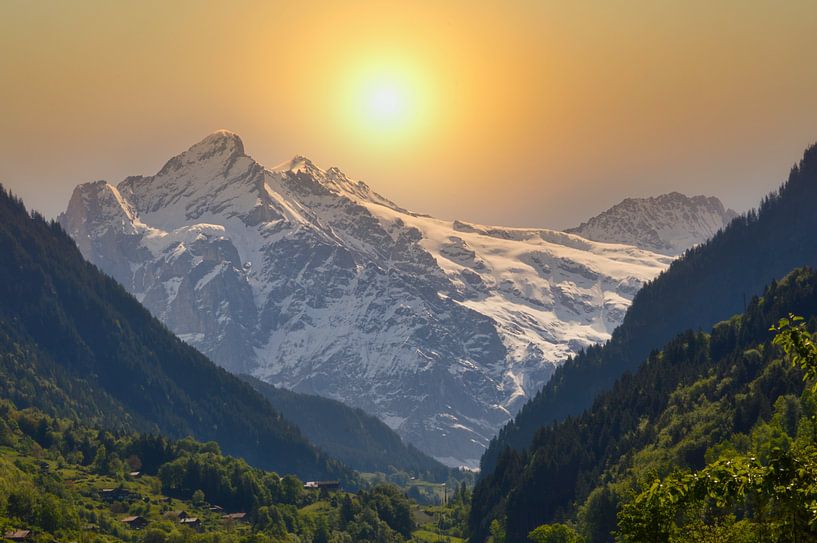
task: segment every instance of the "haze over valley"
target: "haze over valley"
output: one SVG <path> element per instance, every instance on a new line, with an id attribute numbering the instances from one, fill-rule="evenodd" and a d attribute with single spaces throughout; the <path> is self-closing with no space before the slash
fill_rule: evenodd
<path id="1" fill-rule="evenodd" d="M 817 540 L 817 73 L 817 6 L 813 1 L 623 2 L 301 0 L 47 1 L 5 0 L 0 9 L 0 542 L 39 543 L 800 543 Z"/>

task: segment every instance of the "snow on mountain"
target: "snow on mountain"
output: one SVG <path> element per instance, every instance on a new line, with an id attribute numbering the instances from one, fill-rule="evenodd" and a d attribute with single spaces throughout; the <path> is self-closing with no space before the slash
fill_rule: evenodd
<path id="1" fill-rule="evenodd" d="M 688 249 L 705 241 L 729 223 L 738 213 L 725 207 L 717 197 L 695 196 L 689 197 L 677 192 L 673 192 L 656 197 L 644 198 L 628 198 L 577 227 L 565 230 L 591 240 L 610 243 L 624 243 L 667 255 L 678 256 Z"/>
<path id="2" fill-rule="evenodd" d="M 268 170 L 246 155 L 238 135 L 220 130 L 171 160 L 153 177 L 129 177 L 115 187 L 103 181 L 79 185 L 60 220 L 87 258 L 117 279 L 176 334 L 231 371 L 250 373 L 274 385 L 335 398 L 379 416 L 408 441 L 449 464 L 474 466 L 494 432 L 549 378 L 555 366 L 578 349 L 608 339 L 639 287 L 666 267 L 672 258 L 629 246 L 598 243 L 559 231 L 494 227 L 440 220 L 406 211 L 334 167 L 324 171 L 302 156 Z"/>

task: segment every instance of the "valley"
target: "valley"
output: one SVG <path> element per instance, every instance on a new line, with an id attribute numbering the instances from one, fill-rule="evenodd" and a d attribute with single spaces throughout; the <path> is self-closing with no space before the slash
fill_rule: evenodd
<path id="1" fill-rule="evenodd" d="M 281 0 L 206 1 L 0 0 L 0 543 L 817 543 L 817 70 L 817 3 L 806 0 L 779 2 L 498 2 L 455 0 L 420 2 Z"/>
<path id="2" fill-rule="evenodd" d="M 529 294 L 552 295 L 562 285 L 553 278 L 591 279 L 596 288 L 618 289 L 623 313 L 611 334 L 601 316 L 578 321 L 577 330 L 606 330 L 611 339 L 596 338 L 558 365 L 553 376 L 491 440 L 478 474 L 447 468 L 395 433 L 386 422 L 332 399 L 276 387 L 255 376 L 229 374 L 174 335 L 111 278 L 83 259 L 78 241 L 6 192 L 0 193 L 0 244 L 6 257 L 0 264 L 3 398 L 0 432 L 0 504 L 8 518 L 0 525 L 7 537 L 39 540 L 67 536 L 102 541 L 390 541 L 498 543 L 527 540 L 607 541 L 622 528 L 629 541 L 648 541 L 654 528 L 666 538 L 700 527 L 684 508 L 672 519 L 657 518 L 644 500 L 669 499 L 647 487 L 651 478 L 697 480 L 677 470 L 717 471 L 733 464 L 768 479 L 779 462 L 799 461 L 802 477 L 788 480 L 802 492 L 811 493 L 813 381 L 817 358 L 813 337 L 817 282 L 811 265 L 815 216 L 808 211 L 817 185 L 815 148 L 809 148 L 782 187 L 759 206 L 675 259 L 625 245 L 594 242 L 551 230 L 488 227 L 410 214 L 373 196 L 349 205 L 387 240 L 405 245 L 389 254 L 398 278 L 417 289 L 415 261 L 392 259 L 413 250 L 450 294 L 418 299 L 490 320 L 496 334 L 541 341 L 541 330 L 501 324 L 511 301 L 526 308 L 555 302 Z M 146 226 L 113 186 L 97 183 L 93 199 L 82 186 L 78 198 L 91 210 L 116 202 L 116 215 L 130 220 L 96 225 L 98 239 L 110 239 L 116 223 L 132 236 L 101 247 L 146 251 L 161 238 L 164 263 L 182 262 L 182 285 L 229 253 L 240 253 L 222 228 L 201 223 L 169 232 Z M 778 493 L 757 503 L 727 488 L 712 487 L 736 505 L 773 519 L 794 533 L 810 533 L 808 516 L 780 517 L 780 507 L 801 507 L 801 499 Z M 750 516 L 739 521 L 721 504 L 701 504 L 693 494 L 683 494 L 688 507 L 711 508 L 721 534 L 759 534 L 767 525 Z M 623 279 L 645 261 L 670 265 L 626 300 Z M 257 279 L 239 259 L 232 262 L 248 285 Z M 354 229 L 347 221 L 335 218 L 332 236 Z M 444 325 L 463 325 L 444 312 L 434 316 Z M 515 276 L 516 288 L 503 289 L 498 280 Z M 736 293 L 753 293 L 742 312 Z M 520 276 L 522 264 L 547 272 Z M 193 520 L 171 519 L 177 505 Z M 690 328 L 694 322 L 713 324 L 708 333 Z M 163 170 L 190 163 L 183 155 Z M 367 248 L 384 261 L 380 243 Z M 521 284 L 539 286 L 523 297 Z M 305 181 L 287 170 L 282 179 Z M 424 292 L 403 286 L 400 294 Z M 682 298 L 686 305 L 666 305 Z"/>

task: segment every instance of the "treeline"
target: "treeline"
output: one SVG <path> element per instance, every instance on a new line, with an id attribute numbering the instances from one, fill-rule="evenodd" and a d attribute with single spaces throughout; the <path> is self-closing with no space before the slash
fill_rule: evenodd
<path id="1" fill-rule="evenodd" d="M 273 503 L 295 505 L 304 505 L 305 492 L 302 483 L 297 477 L 290 475 L 280 477 L 274 473 L 255 469 L 246 464 L 243 460 L 222 456 L 213 443 L 210 451 L 194 450 L 185 450 L 185 454 L 178 455 L 162 465 L 158 471 L 163 493 L 169 496 L 190 500 L 196 492 L 200 491 L 210 501 L 233 511 L 254 511 L 263 505 Z"/>
<path id="2" fill-rule="evenodd" d="M 48 540 L 91 535 L 101 541 L 146 541 L 153 543 L 176 541 L 235 541 L 237 536 L 229 525 L 211 527 L 200 534 L 156 517 L 147 496 L 126 502 L 102 503 L 96 489 L 77 489 L 76 481 L 64 479 L 63 472 L 81 478 L 84 473 L 102 476 L 124 488 L 132 471 L 156 483 L 155 491 L 182 502 L 178 506 L 199 510 L 215 503 L 224 510 L 246 512 L 250 530 L 241 532 L 241 541 L 285 541 L 345 542 L 360 541 L 398 543 L 406 541 L 414 528 L 410 500 L 394 486 L 380 485 L 356 495 L 337 493 L 330 496 L 305 488 L 302 481 L 292 475 L 282 476 L 249 466 L 244 460 L 222 455 L 216 442 L 201 443 L 189 438 L 177 441 L 150 434 L 115 434 L 65 419 L 53 418 L 35 409 L 17 410 L 9 401 L 0 401 L 0 530 L 31 529 Z M 122 514 L 143 515 L 151 520 L 150 528 L 141 534 L 125 528 L 120 519 Z M 310 504 L 323 505 L 320 516 L 304 513 Z"/>
<path id="3" fill-rule="evenodd" d="M 481 541 L 502 527 L 507 541 L 524 541 L 530 531 L 543 523 L 572 522 L 589 542 L 610 541 L 618 528 L 617 514 L 642 481 L 669 474 L 678 468 L 700 469 L 720 456 L 731 443 L 745 452 L 766 441 L 786 445 L 783 436 L 795 436 L 803 411 L 798 405 L 803 388 L 802 371 L 781 359 L 781 351 L 772 344 L 771 326 L 788 313 L 817 316 L 817 272 L 802 268 L 768 287 L 763 296 L 751 300 L 744 315 L 716 325 L 709 333 L 688 331 L 678 336 L 660 351 L 653 352 L 637 372 L 621 377 L 611 390 L 599 396 L 586 414 L 540 429 L 528 450 L 520 452 L 508 447 L 500 457 L 495 471 L 480 481 L 474 492 L 470 521 L 475 541 Z"/>
<path id="4" fill-rule="evenodd" d="M 661 541 L 676 543 L 691 541 L 792 542 L 817 540 L 817 395 L 817 343 L 801 318 L 792 315 L 779 321 L 773 343 L 781 347 L 790 362 L 801 369 L 809 386 L 800 397 L 786 396 L 778 398 L 771 421 L 756 425 L 748 436 L 740 434 L 721 444 L 706 467 L 698 471 L 677 473 L 642 484 L 640 493 L 624 505 L 618 516 L 618 536 L 623 542 L 642 543 Z"/>
<path id="5" fill-rule="evenodd" d="M 760 294 L 765 286 L 799 266 L 817 266 L 817 214 L 813 211 L 817 196 L 817 145 L 806 150 L 800 163 L 792 169 L 787 181 L 774 193 L 764 198 L 758 209 L 737 218 L 709 241 L 688 251 L 657 278 L 646 285 L 638 292 L 622 323 L 606 345 L 589 348 L 563 364 L 543 388 L 492 441 L 481 462 L 482 474 L 490 474 L 507 446 L 522 451 L 528 448 L 534 435 L 541 427 L 581 413 L 591 406 L 595 397 L 612 386 L 616 379 L 626 372 L 636 370 L 653 349 L 657 349 L 683 330 L 708 329 L 717 322 L 744 310 L 752 296 Z"/>
<path id="6" fill-rule="evenodd" d="M 158 476 L 165 495 L 189 501 L 197 491 L 201 491 L 208 501 L 233 511 L 253 511 L 262 505 L 274 503 L 279 504 L 302 505 L 307 494 L 301 481 L 291 474 L 284 477 L 252 467 L 243 460 L 223 455 L 216 442 L 200 443 L 190 438 L 174 441 L 159 435 L 126 433 L 117 435 L 105 430 L 86 427 L 74 421 L 50 417 L 35 409 L 17 410 L 8 402 L 0 401 L 0 444 L 28 453 L 38 450 L 65 463 L 89 468 L 92 473 L 109 476 L 123 480 L 128 472 L 137 471 L 142 474 Z M 26 437 L 34 443 L 27 446 Z"/>

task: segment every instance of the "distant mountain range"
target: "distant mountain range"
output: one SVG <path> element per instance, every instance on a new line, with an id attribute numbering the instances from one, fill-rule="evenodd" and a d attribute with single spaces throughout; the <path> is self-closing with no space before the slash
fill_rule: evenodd
<path id="1" fill-rule="evenodd" d="M 817 200 L 817 145 L 806 150 L 800 163 L 792 169 L 787 180 L 778 191 L 765 198 L 757 209 L 738 217 L 710 240 L 689 250 L 658 277 L 637 294 L 623 321 L 605 345 L 589 348 L 562 365 L 548 383 L 492 441 L 481 462 L 483 476 L 490 477 L 505 449 L 525 450 L 539 431 L 550 424 L 581 413 L 591 406 L 597 395 L 610 388 L 624 373 L 636 370 L 652 350 L 658 349 L 677 334 L 686 330 L 708 329 L 718 322 L 744 310 L 755 296 L 760 294 L 764 287 L 783 277 L 797 266 L 817 266 L 817 215 L 814 211 Z"/>
<path id="2" fill-rule="evenodd" d="M 407 211 L 333 167 L 324 171 L 302 156 L 269 170 L 246 155 L 239 136 L 220 130 L 173 158 L 153 177 L 130 177 L 115 186 L 103 181 L 78 186 L 59 222 L 74 238 L 85 257 L 118 280 L 177 335 L 232 372 L 247 373 L 277 386 L 336 399 L 376 415 L 410 443 L 448 464 L 475 466 L 490 438 L 549 377 L 560 362 L 584 348 L 608 340 L 639 288 L 669 265 L 671 257 L 629 246 L 597 243 L 572 234 L 550 230 L 491 227 L 436 219 Z"/>
<path id="3" fill-rule="evenodd" d="M 738 215 L 735 211 L 725 208 L 721 201 L 714 197 L 696 196 L 690 197 L 674 192 L 650 198 L 629 198 L 576 227 L 565 231 L 596 241 L 628 244 L 659 253 L 676 256 L 688 249 L 709 239 Z"/>

